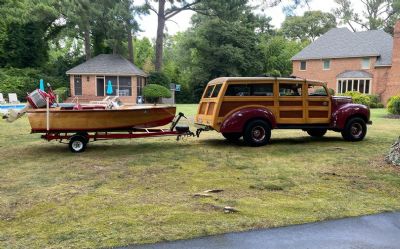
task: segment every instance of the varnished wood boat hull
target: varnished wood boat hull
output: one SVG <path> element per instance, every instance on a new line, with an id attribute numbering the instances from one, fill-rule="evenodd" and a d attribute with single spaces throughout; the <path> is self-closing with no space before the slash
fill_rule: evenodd
<path id="1" fill-rule="evenodd" d="M 175 107 L 166 107 L 159 106 L 155 107 L 143 107 L 137 108 L 133 107 L 124 109 L 108 110 L 72 110 L 50 109 L 49 116 L 49 130 L 47 130 L 46 109 L 32 109 L 27 112 L 28 118 L 31 126 L 32 132 L 36 133 L 51 132 L 75 132 L 82 131 L 86 132 L 103 131 L 128 130 L 136 128 L 148 128 L 166 125 L 172 121 L 175 115 L 176 109 Z"/>

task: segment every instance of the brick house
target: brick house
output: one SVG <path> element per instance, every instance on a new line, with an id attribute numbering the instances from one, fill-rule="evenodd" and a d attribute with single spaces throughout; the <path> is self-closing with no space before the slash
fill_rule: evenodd
<path id="1" fill-rule="evenodd" d="M 395 24 L 394 37 L 380 30 L 376 30 L 360 32 L 352 32 L 346 28 L 336 28 L 332 29 L 298 53 L 292 58 L 293 74 L 299 77 L 323 81 L 327 82 L 328 87 L 334 89 L 336 93 L 343 93 L 350 90 L 368 94 L 376 94 L 380 96 L 382 103 L 386 103 L 389 97 L 400 94 L 400 21 Z"/>
<path id="2" fill-rule="evenodd" d="M 81 102 L 86 102 L 94 100 L 100 100 L 107 96 L 114 96 L 118 95 L 123 102 L 128 103 L 137 103 L 137 96 L 142 96 L 142 89 L 146 82 L 147 74 L 126 59 L 119 55 L 107 54 L 101 54 L 67 71 L 66 73 L 70 78 L 70 92 L 71 96 L 70 100 L 77 99 Z M 113 90 L 111 94 L 107 93 L 108 82 L 111 82 L 112 90 Z"/>

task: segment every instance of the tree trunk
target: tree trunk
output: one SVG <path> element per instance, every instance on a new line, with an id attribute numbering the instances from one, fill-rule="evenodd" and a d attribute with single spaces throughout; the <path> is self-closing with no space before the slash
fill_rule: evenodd
<path id="1" fill-rule="evenodd" d="M 86 25 L 84 33 L 84 43 L 86 59 L 87 60 L 91 59 L 91 48 L 90 33 L 90 29 L 88 25 Z"/>
<path id="2" fill-rule="evenodd" d="M 158 17 L 158 23 L 156 41 L 156 53 L 155 70 L 159 73 L 162 69 L 163 49 L 164 28 L 165 26 L 165 0 L 159 0 Z"/>
<path id="3" fill-rule="evenodd" d="M 132 62 L 134 65 L 134 57 L 133 40 L 132 31 L 130 30 L 128 30 L 128 37 L 127 35 L 128 41 L 128 45 L 129 61 Z"/>

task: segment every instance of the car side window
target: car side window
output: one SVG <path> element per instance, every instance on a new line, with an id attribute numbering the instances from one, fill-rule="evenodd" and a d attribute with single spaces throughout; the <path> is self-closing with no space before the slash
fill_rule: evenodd
<path id="1" fill-rule="evenodd" d="M 217 84 L 219 85 L 216 85 L 213 92 L 211 97 L 213 98 L 217 97 L 220 91 L 221 90 L 222 84 Z"/>
<path id="2" fill-rule="evenodd" d="M 214 88 L 214 85 L 209 85 L 211 86 L 208 86 L 204 94 L 203 98 L 210 98 L 211 96 L 211 94 Z"/>
<path id="3" fill-rule="evenodd" d="M 279 96 L 302 96 L 302 84 L 300 83 L 280 83 L 279 86 Z"/>
<path id="4" fill-rule="evenodd" d="M 251 90 L 251 96 L 273 96 L 273 84 L 271 83 L 267 84 L 256 84 L 252 85 Z"/>
<path id="5" fill-rule="evenodd" d="M 309 84 L 308 87 L 308 96 L 328 96 L 327 92 L 324 86 L 319 85 Z"/>
<path id="6" fill-rule="evenodd" d="M 273 83 L 266 83 L 264 84 L 233 84 L 229 85 L 226 91 L 225 96 L 273 96 Z"/>
<path id="7" fill-rule="evenodd" d="M 230 84 L 232 85 L 228 85 L 228 87 L 226 91 L 225 96 L 250 96 L 250 94 L 251 90 L 249 85 L 247 84 Z"/>

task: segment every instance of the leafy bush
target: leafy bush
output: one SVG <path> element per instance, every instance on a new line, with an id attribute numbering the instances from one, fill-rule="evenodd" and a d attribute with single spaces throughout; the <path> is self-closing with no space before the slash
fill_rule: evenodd
<path id="1" fill-rule="evenodd" d="M 69 88 L 65 87 L 61 87 L 54 90 L 55 93 L 58 97 L 59 102 L 62 102 L 66 100 L 69 96 Z"/>
<path id="2" fill-rule="evenodd" d="M 353 102 L 358 104 L 362 104 L 368 106 L 370 106 L 371 102 L 370 98 L 366 95 L 359 92 L 353 91 L 349 91 L 342 95 L 347 96 L 353 97 L 352 98 Z"/>
<path id="3" fill-rule="evenodd" d="M 377 108 L 384 108 L 384 104 L 382 103 L 378 103 L 377 106 Z"/>
<path id="4" fill-rule="evenodd" d="M 148 84 L 155 84 L 163 86 L 167 88 L 171 87 L 170 86 L 171 81 L 166 74 L 165 74 L 161 72 L 151 72 L 149 75 L 148 80 Z"/>
<path id="5" fill-rule="evenodd" d="M 387 107 L 389 112 L 389 113 L 394 114 L 400 115 L 400 96 L 394 96 L 389 99 Z"/>
<path id="6" fill-rule="evenodd" d="M 61 78 L 57 77 L 50 76 L 44 73 L 40 69 L 26 68 L 22 69 L 10 68 L 2 68 L 0 71 L 0 90 L 3 94 L 12 93 L 16 93 L 20 101 L 25 101 L 26 94 L 31 92 L 39 87 L 39 83 L 40 79 L 44 79 L 45 84 L 50 83 L 53 88 L 54 89 L 68 86 L 68 82 Z"/>
<path id="7" fill-rule="evenodd" d="M 171 97 L 171 93 L 169 89 L 161 85 L 155 84 L 149 84 L 145 86 L 143 90 L 144 98 L 145 96 L 146 100 L 154 104 L 158 102 L 160 98 L 169 98 Z"/>
<path id="8" fill-rule="evenodd" d="M 370 103 L 369 107 L 372 108 L 382 108 L 377 106 L 382 106 L 384 105 L 380 103 L 380 99 L 379 95 L 365 95 L 370 99 Z M 380 104 L 382 105 L 379 105 Z"/>

